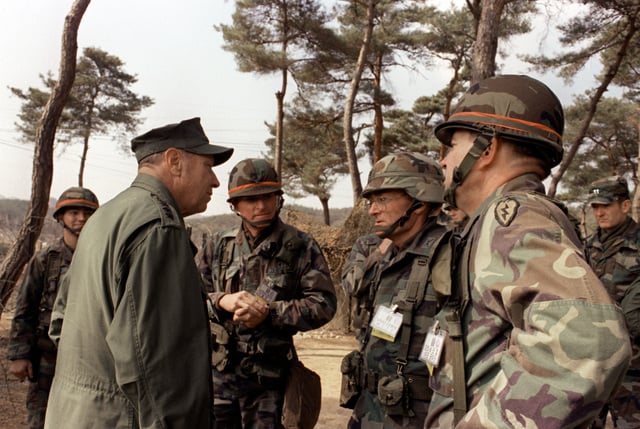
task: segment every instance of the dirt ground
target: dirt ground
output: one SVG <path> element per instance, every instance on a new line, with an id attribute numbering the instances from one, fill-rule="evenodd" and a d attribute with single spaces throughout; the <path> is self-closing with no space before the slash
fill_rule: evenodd
<path id="1" fill-rule="evenodd" d="M 330 331 L 314 331 L 309 333 L 301 334 L 295 337 L 296 347 L 300 358 L 306 366 L 320 374 L 322 382 L 322 409 L 316 429 L 333 429 L 345 427 L 351 411 L 338 406 L 338 401 L 340 390 L 340 364 L 342 357 L 357 346 L 354 337 L 337 334 Z M 8 362 L 6 358 L 6 349 L 10 326 L 11 314 L 4 313 L 0 322 L 0 429 L 22 429 L 26 427 L 26 415 L 25 402 L 27 383 L 21 383 L 8 374 Z"/>

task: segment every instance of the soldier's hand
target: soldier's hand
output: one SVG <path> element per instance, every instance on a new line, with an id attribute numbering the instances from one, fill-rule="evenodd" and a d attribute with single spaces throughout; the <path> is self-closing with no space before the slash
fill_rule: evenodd
<path id="1" fill-rule="evenodd" d="M 267 302 L 262 298 L 245 291 L 241 291 L 234 293 L 225 295 L 218 301 L 218 306 L 223 309 L 234 314 L 233 321 L 237 323 L 242 323 L 251 328 L 258 326 L 266 319 L 269 313 L 269 307 Z"/>
<path id="2" fill-rule="evenodd" d="M 27 359 L 16 359 L 18 360 L 13 360 L 9 366 L 9 372 L 17 378 L 22 381 L 26 378 L 31 379 L 33 378 L 33 367 L 31 361 Z"/>

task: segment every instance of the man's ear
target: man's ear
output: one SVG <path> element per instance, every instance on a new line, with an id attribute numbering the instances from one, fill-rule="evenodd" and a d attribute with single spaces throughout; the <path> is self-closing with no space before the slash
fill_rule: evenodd
<path id="1" fill-rule="evenodd" d="M 621 202 L 621 208 L 624 214 L 628 214 L 631 210 L 631 206 L 632 206 L 631 200 L 627 199 Z"/>
<path id="2" fill-rule="evenodd" d="M 177 149 L 173 148 L 168 148 L 163 154 L 163 160 L 169 171 L 172 175 L 180 175 L 182 169 L 183 161 L 183 155 L 181 151 Z"/>
<path id="3" fill-rule="evenodd" d="M 494 164 L 497 154 L 499 150 L 502 145 L 502 140 L 495 136 L 491 136 L 491 143 L 481 154 L 476 162 L 478 164 L 478 168 L 486 168 Z"/>

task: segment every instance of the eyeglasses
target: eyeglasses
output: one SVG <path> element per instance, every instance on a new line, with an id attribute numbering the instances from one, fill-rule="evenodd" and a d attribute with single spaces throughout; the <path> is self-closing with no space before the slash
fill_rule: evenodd
<path id="1" fill-rule="evenodd" d="M 380 210 L 385 210 L 387 205 L 388 204 L 394 201 L 403 198 L 399 196 L 397 197 L 379 196 L 373 196 L 367 199 L 366 204 L 367 208 L 371 208 L 375 204 Z"/>

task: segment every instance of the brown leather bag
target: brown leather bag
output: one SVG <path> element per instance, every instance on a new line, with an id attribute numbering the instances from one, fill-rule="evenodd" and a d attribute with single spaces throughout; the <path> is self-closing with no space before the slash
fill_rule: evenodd
<path id="1" fill-rule="evenodd" d="M 321 383 L 320 376 L 309 368 L 305 367 L 301 361 L 297 360 L 292 363 L 286 387 L 284 401 L 282 422 L 285 429 L 311 429 L 316 425 L 320 413 L 322 396 Z"/>

